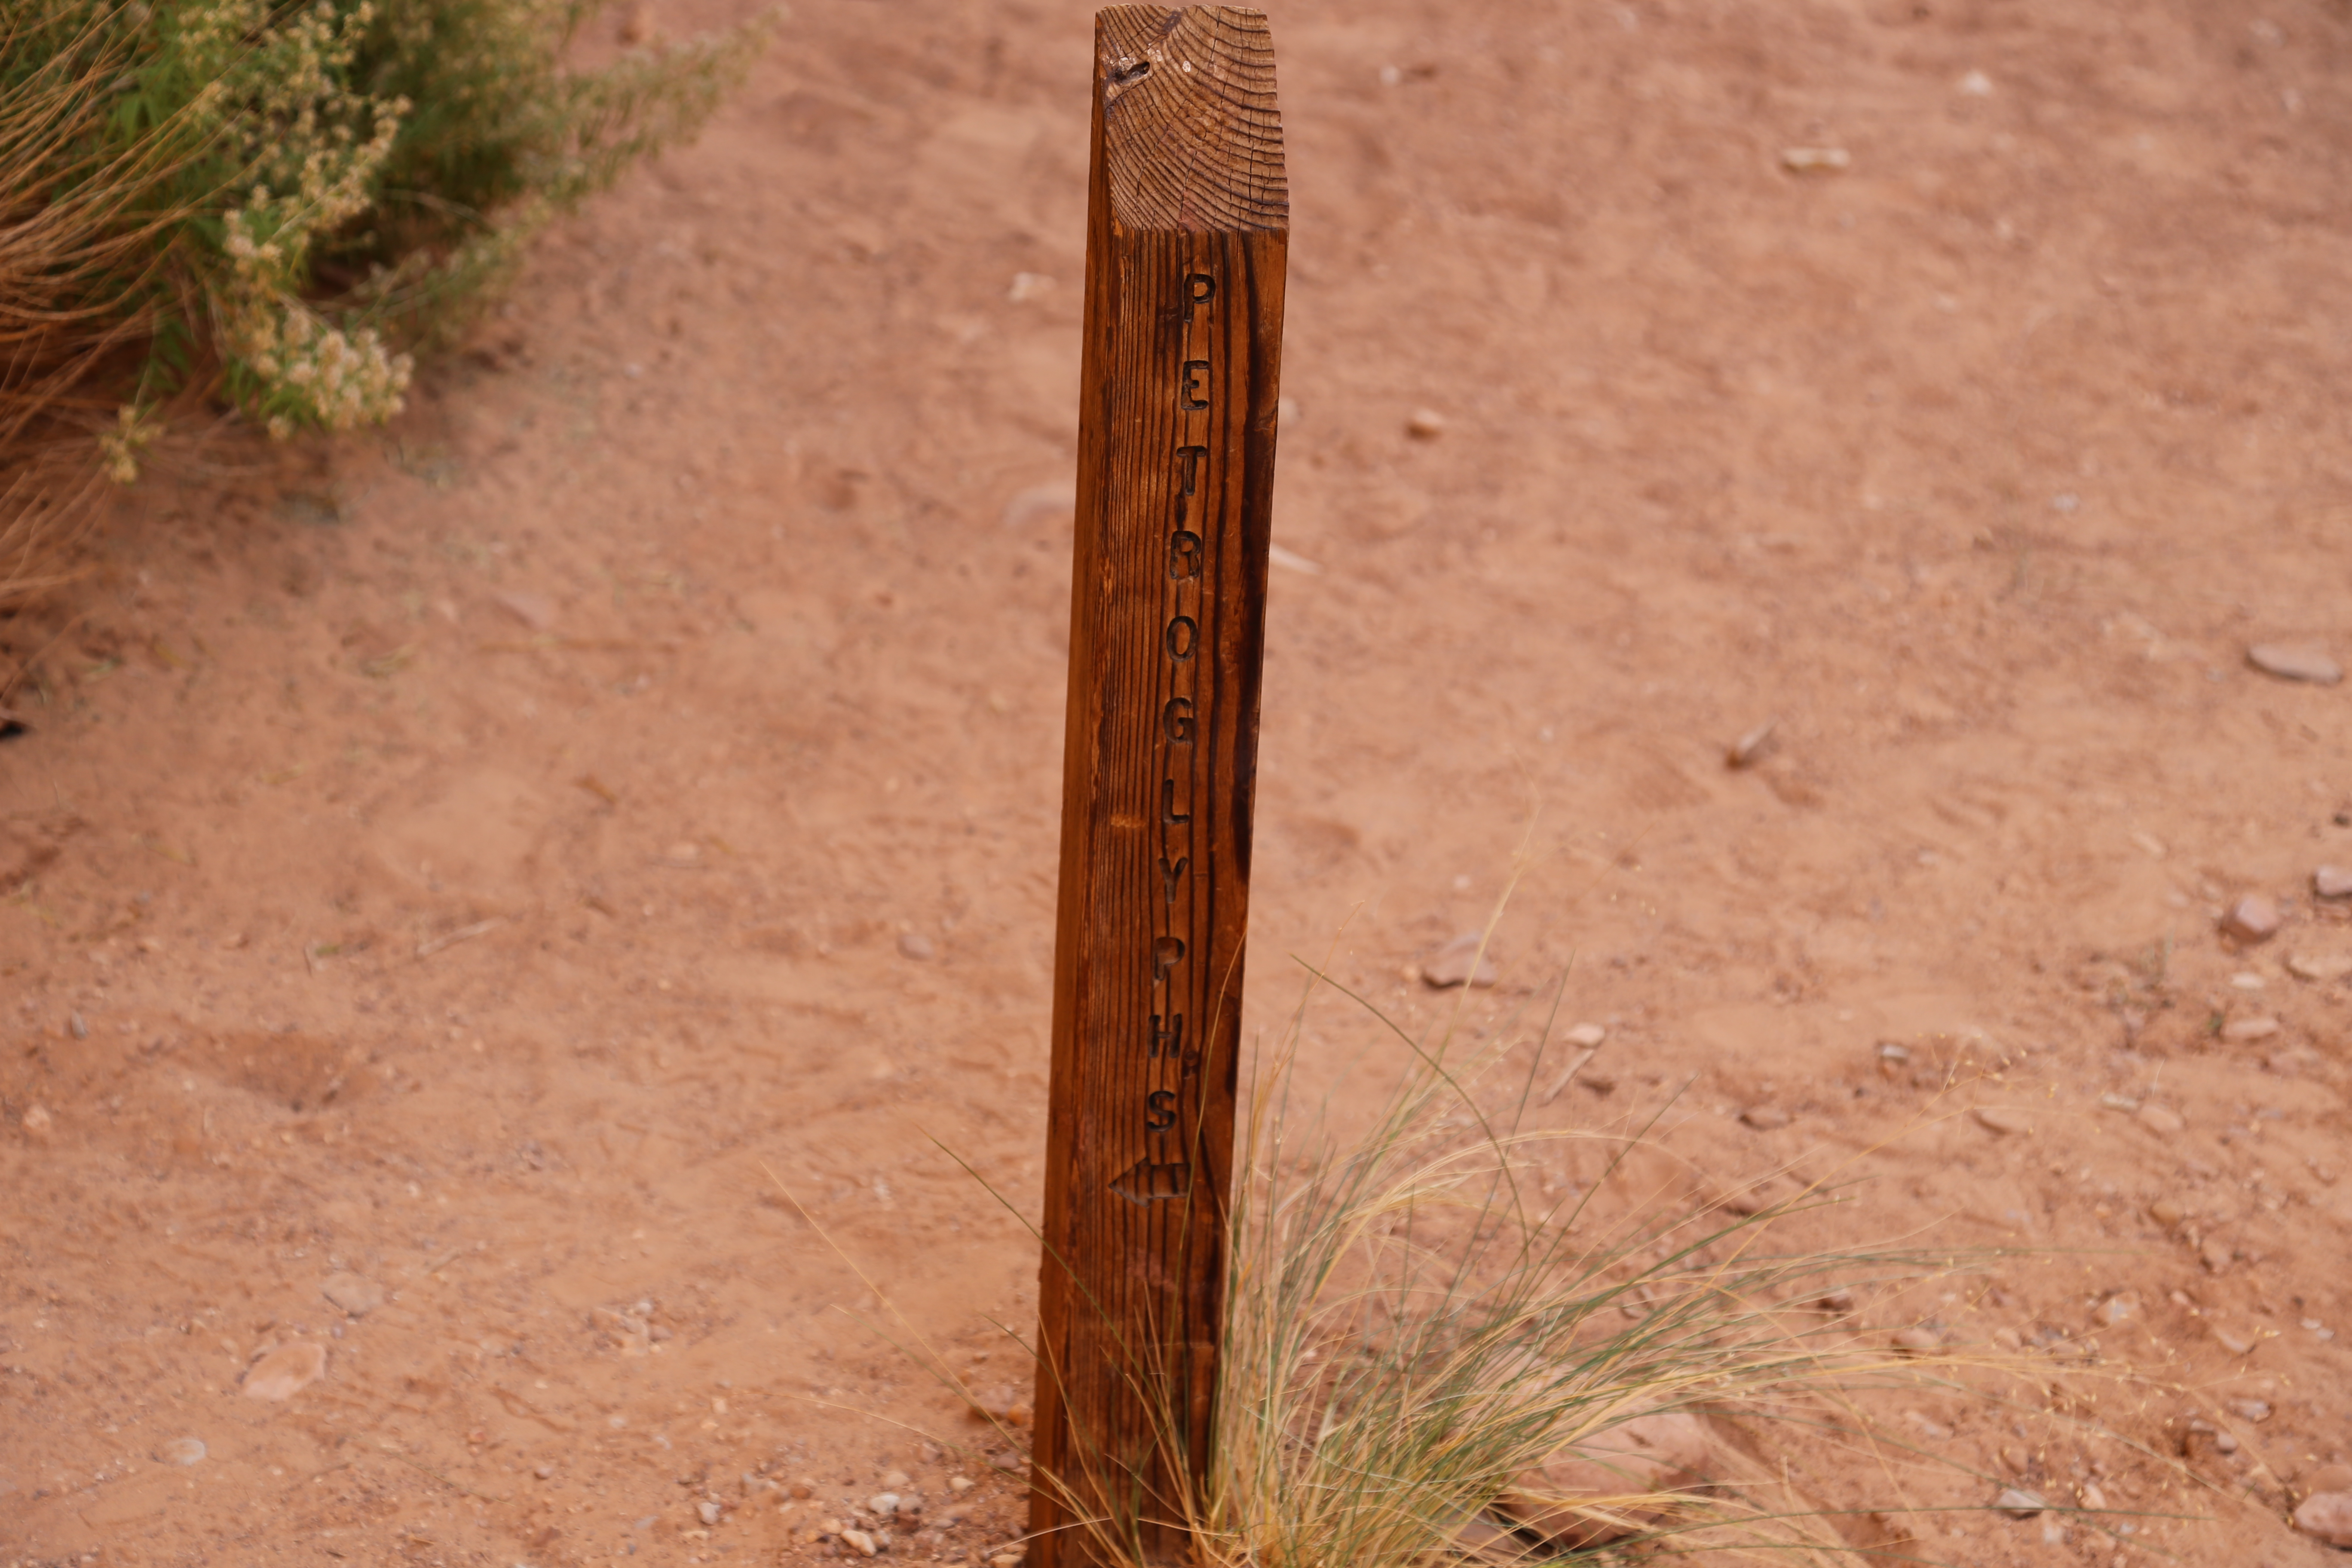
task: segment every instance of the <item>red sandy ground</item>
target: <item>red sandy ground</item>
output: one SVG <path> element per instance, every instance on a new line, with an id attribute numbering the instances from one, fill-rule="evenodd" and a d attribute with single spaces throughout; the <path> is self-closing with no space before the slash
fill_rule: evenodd
<path id="1" fill-rule="evenodd" d="M 1084 9 L 935 2 L 804 5 L 736 107 L 542 246 L 517 299 L 387 431 L 326 445 L 185 447 L 125 503 L 83 585 L 5 628 L 30 731 L 1 745 L 0 1563 L 793 1562 L 794 1531 L 900 1468 L 940 1510 L 951 1472 L 979 1479 L 973 1521 L 896 1553 L 967 1557 L 1010 1537 L 1017 1487 L 940 1384 L 866 1325 L 877 1300 L 778 1190 L 786 1186 L 920 1333 L 990 1392 L 1020 1383 L 1034 1253 L 947 1149 L 1028 1212 L 1038 1194 L 1065 633 L 1088 53 Z M 1250 1027 L 1276 1031 L 1310 953 L 1421 1024 L 1454 1004 L 1407 978 L 1417 954 L 1483 920 L 1531 822 L 1533 868 L 1498 931 L 1504 984 L 1471 1004 L 1477 1026 L 1575 960 L 1565 1015 L 1609 1026 L 1593 1077 L 1542 1113 L 1560 1125 L 1662 1124 L 1706 1186 L 1780 1166 L 1860 1184 L 1815 1238 L 2018 1247 L 1940 1309 L 1956 1333 L 2064 1334 L 2191 1385 L 2116 1422 L 2162 1446 L 2194 1407 L 2242 1438 L 2190 1491 L 2125 1452 L 2050 1449 L 2028 1479 L 2062 1497 L 2096 1459 L 2117 1507 L 2147 1510 L 2130 1544 L 1977 1512 L 1925 1517 L 1920 1553 L 1964 1563 L 2319 1562 L 2281 1521 L 2299 1485 L 2352 1447 L 2346 983 L 2295 978 L 2286 960 L 2352 956 L 2352 923 L 2308 892 L 2315 865 L 2352 862 L 2351 688 L 2288 684 L 2246 668 L 2249 642 L 2317 638 L 2349 657 L 2352 19 L 2340 5 L 2151 3 L 1309 0 L 1276 10 L 1296 220 L 1277 542 L 1321 571 L 1277 570 L 1271 613 Z M 257 1349 L 324 1338 L 326 1376 L 281 1405 L 238 1392 Z M 1947 1402 L 1922 1446 L 1996 1474 L 2009 1418 Z M 1309 1079 L 1348 1063 L 1373 1032 L 1334 1009 L 1308 1035 Z M 2246 891 L 2283 901 L 2284 931 L 2239 951 L 2215 922 Z M 379 1281 L 392 1302 L 349 1320 L 319 1294 L 337 1268 Z M 645 1302 L 658 1338 L 625 1355 L 591 1314 Z M 789 1517 L 740 1479 L 760 1466 L 822 1489 Z M 1999 1482 L 1920 1479 L 1911 1501 L 1981 1508 Z M 1770 753 L 1733 772 L 1726 743 L 1777 717 Z M 1789 146 L 1845 147 L 1843 171 L 1789 173 Z M 723 18 L 719 0 L 656 16 L 673 34 Z M 2104 1329 L 2094 1303 L 2126 1288 L 2143 1312 Z M 152 1457 L 182 1435 L 209 1446 L 193 1468 Z M 1981 1102 L 2023 1112 L 2005 1135 L 1964 1112 Z M 2105 1097 L 2176 1111 L 2168 1136 Z"/>

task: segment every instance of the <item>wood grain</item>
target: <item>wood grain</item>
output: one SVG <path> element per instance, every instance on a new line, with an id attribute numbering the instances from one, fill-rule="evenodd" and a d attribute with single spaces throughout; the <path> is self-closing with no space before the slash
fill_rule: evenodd
<path id="1" fill-rule="evenodd" d="M 1270 36 L 1262 14 L 1234 7 L 1121 5 L 1097 14 L 1082 402 L 1041 1295 L 1032 1563 L 1040 1568 L 1104 1561 L 1102 1536 L 1072 1521 L 1094 1517 L 1148 1561 L 1176 1561 L 1207 1462 L 1222 1315 L 1287 229 L 1287 198 Z"/>

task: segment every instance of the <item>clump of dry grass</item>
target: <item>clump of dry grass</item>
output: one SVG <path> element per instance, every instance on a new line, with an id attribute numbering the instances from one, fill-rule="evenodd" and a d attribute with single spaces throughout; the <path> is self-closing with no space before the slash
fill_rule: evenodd
<path id="1" fill-rule="evenodd" d="M 70 520 L 78 486 L 27 475 L 64 445 L 129 483 L 173 398 L 215 397 L 276 437 L 382 421 L 399 410 L 414 368 L 408 350 L 442 340 L 510 271 L 530 236 L 651 153 L 691 136 L 748 69 L 774 23 L 769 16 L 713 37 L 638 49 L 599 69 L 574 68 L 572 44 L 604 0 L 22 0 L 0 12 L 0 604 L 43 585 L 42 550 Z"/>
<path id="2" fill-rule="evenodd" d="M 1878 1430 L 1869 1412 L 1888 1390 L 1961 1387 L 1963 1366 L 2011 1374 L 1998 1354 L 1909 1352 L 1859 1325 L 1853 1301 L 1950 1274 L 1960 1261 L 1946 1251 L 1773 1249 L 1774 1222 L 1832 1198 L 1818 1190 L 1750 1215 L 1672 1201 L 1664 1190 L 1602 1209 L 1606 1182 L 1549 1196 L 1537 1173 L 1561 1144 L 1603 1144 L 1612 1169 L 1647 1146 L 1644 1136 L 1528 1127 L 1541 1061 L 1507 1079 L 1511 1031 L 1478 1045 L 1448 1022 L 1419 1040 L 1355 997 L 1402 1065 L 1402 1083 L 1363 1132 L 1339 1134 L 1321 1108 L 1297 1102 L 1297 1053 L 1318 979 L 1260 1075 L 1243 1145 L 1210 1475 L 1198 1495 L 1144 1496 L 1132 1470 L 1066 1486 L 1075 1513 L 1087 1498 L 1123 1500 L 1081 1523 L 1093 1559 L 1143 1568 L 1137 1520 L 1182 1523 L 1203 1568 L 1404 1568 L 1464 1558 L 1493 1563 L 1695 1552 L 1711 1561 L 1850 1562 L 1903 1533 L 1816 1495 L 1781 1458 L 1796 1446 L 1843 1451 L 1856 1474 L 1956 1469 Z M 1165 1451 L 1184 1453 L 1182 1412 L 1158 1415 Z M 1144 1393 L 1181 1385 L 1139 1362 L 1129 1373 Z"/>

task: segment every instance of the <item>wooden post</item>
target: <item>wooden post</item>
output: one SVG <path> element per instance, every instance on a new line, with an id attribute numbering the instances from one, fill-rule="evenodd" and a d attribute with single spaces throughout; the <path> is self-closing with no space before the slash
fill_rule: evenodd
<path id="1" fill-rule="evenodd" d="M 1129 5 L 1097 13 L 1071 645 L 1038 1346 L 1031 1568 L 1102 1562 L 1098 1521 L 1143 1561 L 1175 1561 L 1206 1470 L 1223 1301 L 1286 245 L 1287 195 L 1269 33 L 1262 13 L 1237 7 Z"/>

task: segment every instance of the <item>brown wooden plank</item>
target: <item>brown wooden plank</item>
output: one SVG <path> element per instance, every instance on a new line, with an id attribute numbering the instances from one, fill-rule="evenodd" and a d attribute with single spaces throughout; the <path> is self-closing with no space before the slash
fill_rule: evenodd
<path id="1" fill-rule="evenodd" d="M 1150 1561 L 1181 1556 L 1185 1500 L 1204 1476 L 1222 1311 L 1287 231 L 1287 198 L 1269 29 L 1262 14 L 1239 7 L 1121 5 L 1098 12 L 1071 646 L 1041 1296 L 1032 1562 L 1035 1568 L 1097 1562 L 1105 1555 L 1066 1505 L 1074 1494 Z"/>

